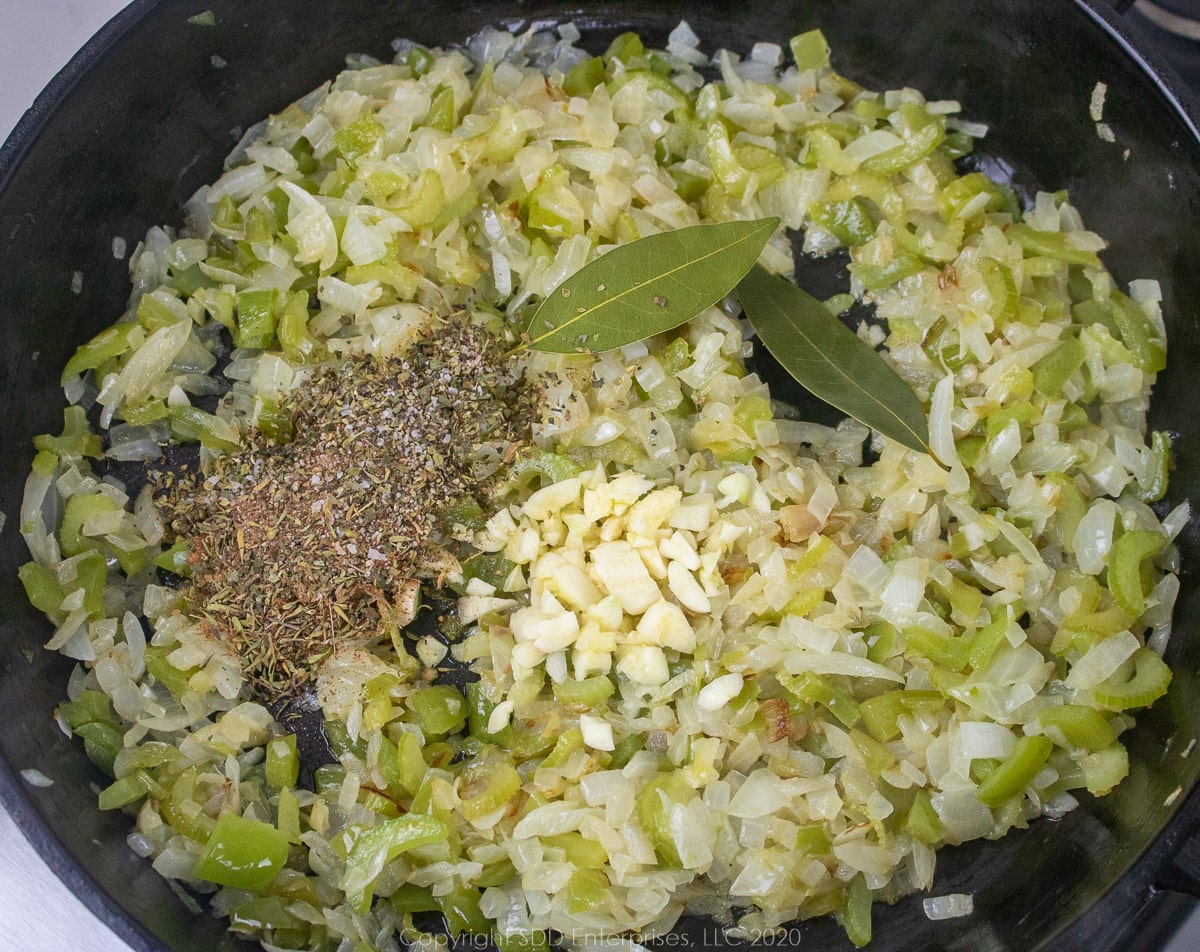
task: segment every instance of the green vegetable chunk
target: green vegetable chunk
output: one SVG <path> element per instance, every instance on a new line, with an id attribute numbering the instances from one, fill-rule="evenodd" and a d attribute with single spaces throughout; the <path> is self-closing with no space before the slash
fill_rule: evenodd
<path id="1" fill-rule="evenodd" d="M 1008 799 L 1021 794 L 1045 764 L 1053 747 L 1053 742 L 1048 737 L 1033 735 L 1019 738 L 1012 752 L 1007 758 L 980 783 L 976 795 L 978 800 L 990 807 L 998 807 Z"/>
<path id="2" fill-rule="evenodd" d="M 196 877 L 221 885 L 254 891 L 263 890 L 274 880 L 286 863 L 288 851 L 287 835 L 269 824 L 244 818 L 232 813 L 225 813 L 217 820 L 196 870 Z"/>
<path id="3" fill-rule="evenodd" d="M 341 886 L 355 910 L 363 912 L 370 908 L 373 895 L 373 885 L 386 864 L 403 852 L 445 839 L 449 832 L 445 823 L 430 815 L 409 814 L 385 821 L 360 833 L 349 854 Z"/>

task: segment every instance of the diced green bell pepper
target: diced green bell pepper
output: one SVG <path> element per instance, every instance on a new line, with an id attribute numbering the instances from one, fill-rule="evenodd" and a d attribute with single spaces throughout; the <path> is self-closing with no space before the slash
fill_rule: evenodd
<path id="1" fill-rule="evenodd" d="M 35 448 L 40 451 L 54 453 L 57 457 L 76 458 L 88 457 L 98 459 L 103 456 L 103 445 L 100 437 L 91 431 L 85 411 L 81 406 L 73 405 L 64 409 L 64 427 L 62 433 L 56 437 L 46 434 L 39 435 L 34 438 Z"/>
<path id="2" fill-rule="evenodd" d="M 856 198 L 843 201 L 824 201 L 815 203 L 809 210 L 809 216 L 813 223 L 828 231 L 843 245 L 854 247 L 865 243 L 874 236 L 875 226 L 862 200 Z"/>
<path id="3" fill-rule="evenodd" d="M 262 890 L 272 882 L 286 863 L 288 854 L 288 837 L 273 825 L 242 817 L 234 813 L 225 813 L 217 820 L 196 870 L 196 877 L 221 885 L 252 891 Z"/>
<path id="4" fill-rule="evenodd" d="M 386 130 L 373 114 L 367 113 L 345 126 L 334 134 L 334 145 L 338 152 L 352 165 L 364 156 L 369 155 L 386 135 Z"/>
<path id="5" fill-rule="evenodd" d="M 818 28 L 797 35 L 791 38 L 789 45 L 793 58 L 798 70 L 803 71 L 811 69 L 823 69 L 830 66 L 830 49 L 828 43 L 823 34 Z"/>
<path id="6" fill-rule="evenodd" d="M 447 685 L 430 685 L 416 690 L 406 700 L 406 705 L 412 713 L 413 722 L 429 737 L 442 737 L 460 730 L 466 722 L 467 710 L 465 697 L 454 687 Z"/>
<path id="7" fill-rule="evenodd" d="M 405 851 L 446 839 L 449 831 L 445 823 L 430 815 L 407 814 L 381 823 L 362 831 L 355 840 L 346 861 L 346 870 L 341 885 L 351 906 L 359 912 L 366 912 L 370 907 L 376 880 L 386 864 Z"/>
<path id="8" fill-rule="evenodd" d="M 296 735 L 290 733 L 274 739 L 266 745 L 265 773 L 268 784 L 275 790 L 295 787 L 299 773 L 299 759 Z"/>
<path id="9" fill-rule="evenodd" d="M 563 89 L 570 97 L 588 97 L 598 85 L 605 81 L 605 65 L 602 57 L 593 57 L 579 62 L 566 74 L 563 84 Z"/>

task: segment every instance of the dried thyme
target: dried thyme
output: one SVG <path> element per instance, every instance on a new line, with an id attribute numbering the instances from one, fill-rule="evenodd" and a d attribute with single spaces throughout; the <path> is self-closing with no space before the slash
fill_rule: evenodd
<path id="1" fill-rule="evenodd" d="M 498 464 L 528 433 L 533 403 L 514 362 L 504 358 L 493 339 L 459 315 L 423 335 L 402 358 L 349 357 L 340 366 L 318 369 L 308 383 L 295 391 L 290 409 L 294 440 L 280 444 L 255 431 L 242 449 L 217 460 L 206 475 L 187 477 L 165 488 L 160 503 L 175 536 L 188 539 L 192 579 L 188 594 L 194 610 L 240 656 L 245 676 L 259 695 L 274 700 L 296 692 L 337 645 L 367 643 L 391 631 L 414 596 L 414 578 L 435 576 L 448 563 L 434 536 L 437 514 L 450 504 L 479 493 Z"/>

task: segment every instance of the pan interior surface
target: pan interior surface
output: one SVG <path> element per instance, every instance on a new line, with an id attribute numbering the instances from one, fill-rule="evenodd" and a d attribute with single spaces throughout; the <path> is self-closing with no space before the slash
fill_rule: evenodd
<path id="1" fill-rule="evenodd" d="M 865 4 L 746 2 L 475 3 L 438 5 L 382 0 L 209 0 L 135 4 L 68 79 L 53 86 L 7 148 L 0 170 L 0 397 L 3 401 L 0 507 L 9 517 L 0 539 L 0 594 L 6 606 L 0 643 L 0 708 L 9 713 L 0 741 L 5 762 L 0 788 L 22 825 L 69 883 L 137 948 L 181 952 L 245 948 L 217 920 L 190 912 L 153 870 L 126 847 L 127 818 L 97 811 L 94 786 L 102 779 L 50 716 L 65 692 L 71 662 L 41 649 L 48 624 L 26 604 L 15 570 L 26 558 L 16 519 L 35 434 L 55 430 L 63 402 L 57 375 L 74 348 L 117 317 L 128 294 L 127 267 L 107 253 L 114 235 L 135 244 L 154 223 L 181 224 L 183 202 L 213 178 L 244 129 L 337 73 L 349 51 L 390 58 L 390 40 L 401 35 L 431 46 L 458 42 L 485 25 L 518 26 L 575 19 L 590 48 L 602 49 L 616 33 L 634 28 L 656 42 L 685 17 L 706 44 L 745 52 L 757 40 L 779 41 L 816 26 L 825 31 L 839 72 L 877 89 L 911 85 L 936 98 L 960 100 L 965 116 L 991 126 L 982 151 L 1020 190 L 1067 189 L 1089 226 L 1110 241 L 1104 259 L 1118 281 L 1151 276 L 1162 284 L 1171 348 L 1171 364 L 1156 385 L 1151 425 L 1173 433 L 1176 462 L 1168 506 L 1185 500 L 1200 483 L 1200 420 L 1191 408 L 1193 368 L 1200 366 L 1196 221 L 1200 221 L 1200 145 L 1190 124 L 1097 16 L 1074 4 L 1019 0 L 894 0 Z M 1200 589 L 1192 583 L 1200 542 L 1193 524 L 1180 539 L 1183 585 L 1168 657 L 1176 674 L 1169 695 L 1140 717 L 1130 738 L 1131 774 L 1112 795 L 1003 839 L 940 852 L 935 893 L 973 893 L 975 915 L 939 923 L 926 919 L 919 895 L 875 911 L 875 949 L 960 949 L 1109 948 L 1131 913 L 1147 901 L 1147 886 L 1183 833 L 1177 813 L 1193 812 L 1200 757 L 1185 756 L 1200 727 L 1196 674 L 1200 667 Z M 821 918 L 788 930 L 788 946 L 817 949 L 849 947 L 838 924 Z M 1115 144 L 1099 139 L 1087 105 L 1098 80 L 1110 89 L 1104 117 L 1116 133 Z M 677 930 L 692 945 L 723 946 L 721 935 L 707 920 L 684 919 Z M 34 766 L 56 782 L 48 789 L 23 788 L 15 771 Z M 188 17 L 211 9 L 216 26 L 190 25 Z M 71 292 L 75 271 L 83 275 L 82 292 Z"/>

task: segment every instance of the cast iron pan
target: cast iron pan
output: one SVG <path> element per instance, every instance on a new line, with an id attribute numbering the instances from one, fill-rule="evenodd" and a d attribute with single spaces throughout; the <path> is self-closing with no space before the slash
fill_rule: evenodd
<path id="1" fill-rule="evenodd" d="M 756 39 L 778 40 L 819 25 L 832 42 L 840 71 L 871 86 L 914 85 L 933 97 L 961 99 L 967 115 L 992 125 L 986 144 L 991 170 L 1024 187 L 1067 188 L 1089 224 L 1112 242 L 1104 257 L 1119 282 L 1146 275 L 1162 281 L 1172 362 L 1157 384 L 1152 423 L 1175 433 L 1178 464 L 1168 505 L 1200 494 L 1200 417 L 1192 403 L 1200 355 L 1200 240 L 1200 141 L 1187 109 L 1123 39 L 1114 12 L 1076 0 L 796 0 L 567 2 L 506 0 L 466 3 L 390 0 L 138 0 L 106 27 L 51 85 L 0 152 L 0 509 L 10 516 L 0 538 L 0 795 L 30 839 L 74 891 L 139 952 L 218 952 L 246 948 L 210 916 L 191 914 L 162 880 L 126 847 L 127 817 L 97 811 L 94 790 L 101 777 L 50 717 L 63 695 L 71 663 L 41 649 L 49 627 L 25 602 L 14 569 L 27 558 L 15 525 L 33 437 L 61 422 L 58 371 L 74 348 L 118 316 L 128 293 L 126 266 L 108 253 L 114 235 L 136 244 L 151 224 L 181 222 L 181 203 L 214 177 L 242 129 L 333 75 L 351 50 L 389 58 L 391 38 L 404 35 L 430 45 L 459 40 L 484 25 L 577 20 L 589 45 L 601 49 L 615 33 L 634 27 L 658 43 L 683 15 L 707 42 L 745 51 Z M 1200 589 L 1195 585 L 1200 539 L 1194 524 L 1182 536 L 1184 583 L 1168 657 L 1176 673 L 1169 695 L 1140 718 L 1130 742 L 1131 775 L 1113 795 L 995 842 L 942 851 L 935 893 L 972 892 L 976 911 L 971 918 L 930 923 L 916 895 L 875 913 L 876 950 L 1105 949 L 1138 944 L 1129 934 L 1160 884 L 1197 892 L 1198 851 L 1189 839 L 1200 821 L 1200 754 L 1186 756 L 1200 731 Z M 790 929 L 778 944 L 811 950 L 850 948 L 838 926 L 822 918 Z M 684 919 L 668 947 L 725 945 L 709 922 Z M 1117 134 L 1115 145 L 1098 139 L 1087 108 L 1096 81 L 1109 84 L 1105 117 Z M 16 772 L 32 766 L 56 781 L 49 789 L 28 788 Z M 216 27 L 189 26 L 187 18 L 207 9 L 215 13 Z M 70 291 L 75 270 L 84 275 L 82 294 Z"/>

